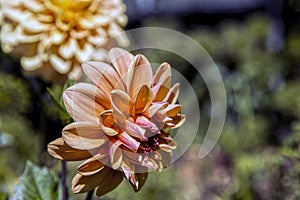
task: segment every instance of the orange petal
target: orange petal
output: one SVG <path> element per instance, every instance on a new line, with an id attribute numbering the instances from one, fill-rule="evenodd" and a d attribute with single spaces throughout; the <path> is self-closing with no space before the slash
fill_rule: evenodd
<path id="1" fill-rule="evenodd" d="M 108 155 L 109 155 L 112 167 L 111 165 L 111 167 L 114 169 L 118 169 L 120 166 L 122 162 L 122 150 L 118 147 L 122 144 L 121 141 L 118 140 L 114 142 L 109 149 Z"/>
<path id="2" fill-rule="evenodd" d="M 99 93 L 97 87 L 94 86 L 90 84 L 84 83 L 79 83 L 70 87 L 66 90 L 64 91 L 63 96 L 64 101 L 65 105 L 67 111 L 70 115 L 75 121 L 87 121 L 92 123 L 97 124 L 97 118 L 101 112 L 105 110 L 102 105 L 101 105 L 97 102 L 96 101 L 96 96 L 100 96 L 103 95 Z"/>
<path id="3" fill-rule="evenodd" d="M 170 87 L 171 81 L 171 68 L 169 64 L 165 62 L 160 65 L 160 66 L 157 70 L 155 76 L 154 74 L 153 83 L 154 85 L 158 83 L 165 82 L 165 86 L 168 88 Z M 167 80 L 169 81 L 164 81 Z"/>
<path id="4" fill-rule="evenodd" d="M 62 138 L 59 138 L 55 140 L 48 144 L 48 153 L 57 159 L 68 161 L 79 161 L 87 159 L 93 156 L 98 150 L 99 149 L 88 150 L 90 151 L 84 150 L 78 150 L 71 147 L 67 144 L 66 144 Z"/>
<path id="5" fill-rule="evenodd" d="M 82 193 L 90 191 L 97 187 L 98 187 L 97 192 L 96 194 L 99 196 L 104 194 L 112 190 L 118 186 L 121 182 L 123 178 L 123 177 L 120 171 L 115 171 L 108 167 L 103 167 L 99 172 L 90 176 L 84 176 L 80 174 L 76 174 L 73 179 L 72 182 L 72 191 L 75 193 Z M 101 188 L 102 192 L 102 193 L 98 192 Z"/>
<path id="6" fill-rule="evenodd" d="M 101 161 L 102 160 L 107 156 L 105 155 L 99 155 L 99 154 L 87 160 L 79 166 L 78 165 L 77 172 L 81 174 L 81 175 L 88 176 L 92 175 L 102 170 L 105 166 Z"/>
<path id="7" fill-rule="evenodd" d="M 151 105 L 153 96 L 151 89 L 146 85 L 144 85 L 139 91 L 136 98 L 134 106 L 135 106 L 135 113 L 138 114 L 143 112 Z"/>
<path id="8" fill-rule="evenodd" d="M 186 119 L 186 115 L 182 114 L 180 114 L 176 115 L 174 118 L 173 116 L 173 121 L 171 122 L 175 125 L 171 128 L 173 129 L 180 128 L 178 127 L 182 126 Z"/>
<path id="9" fill-rule="evenodd" d="M 75 122 L 68 125 L 63 129 L 62 134 L 64 141 L 69 145 L 74 148 L 82 150 L 98 148 L 108 140 L 103 131 L 100 127 L 99 125 L 92 124 L 88 122 Z"/>
<path id="10" fill-rule="evenodd" d="M 116 70 L 119 74 L 122 79 L 126 76 L 129 66 L 134 57 L 132 54 L 125 50 L 120 48 L 112 48 L 109 52 L 110 61 L 111 61 Z"/>
<path id="11" fill-rule="evenodd" d="M 125 132 L 123 132 L 118 135 L 119 140 L 123 143 L 122 144 L 131 150 L 135 152 L 136 152 L 139 147 L 140 143 L 138 142 L 133 138 Z"/>
<path id="12" fill-rule="evenodd" d="M 100 119 L 104 126 L 109 127 L 114 126 L 112 125 L 116 122 L 115 121 L 113 117 L 112 110 L 107 110 L 103 112 L 100 115 Z"/>
<path id="13" fill-rule="evenodd" d="M 180 84 L 178 83 L 176 83 L 169 91 L 167 95 L 163 101 L 163 102 L 167 102 L 171 104 L 175 104 L 178 98 L 179 94 L 179 88 Z"/>
<path id="14" fill-rule="evenodd" d="M 166 86 L 167 82 L 169 82 L 171 78 L 169 76 L 168 78 L 152 87 L 153 94 L 154 98 L 153 102 L 161 102 L 165 99 L 169 92 L 169 87 Z"/>
<path id="15" fill-rule="evenodd" d="M 152 103 L 152 104 L 144 113 L 144 115 L 148 117 L 148 118 L 152 118 L 158 111 L 167 107 L 168 105 L 168 103 L 164 102 L 154 102 L 156 103 Z"/>
<path id="16" fill-rule="evenodd" d="M 128 70 L 126 86 L 127 84 L 127 91 L 130 97 L 134 97 L 135 95 L 143 85 L 150 85 L 153 77 L 151 66 L 147 58 L 142 55 L 136 55 L 130 65 Z"/>
<path id="17" fill-rule="evenodd" d="M 176 104 L 171 104 L 169 105 L 168 105 L 167 109 L 166 107 L 164 111 L 165 111 L 168 117 L 173 117 L 175 116 L 181 111 L 182 105 Z"/>
<path id="18" fill-rule="evenodd" d="M 130 114 L 130 98 L 127 93 L 124 92 L 120 90 L 113 90 L 111 93 L 111 99 L 113 111 L 113 115 L 115 119 L 118 126 L 123 130 L 125 129 L 126 123 L 126 118 L 129 118 Z"/>
<path id="19" fill-rule="evenodd" d="M 109 136 L 114 136 L 118 134 L 118 131 L 112 128 L 110 127 L 112 127 L 114 123 L 114 119 L 112 113 L 112 111 L 110 110 L 109 110 L 102 112 L 100 115 L 100 120 L 99 122 L 100 126 L 105 134 Z"/>
<path id="20" fill-rule="evenodd" d="M 104 91 L 109 94 L 113 89 L 118 89 L 125 90 L 123 81 L 121 79 L 118 73 L 115 71 L 113 67 L 107 64 L 102 62 L 90 61 L 91 62 L 86 62 L 82 64 L 82 68 L 84 72 L 94 84 L 95 84 Z"/>

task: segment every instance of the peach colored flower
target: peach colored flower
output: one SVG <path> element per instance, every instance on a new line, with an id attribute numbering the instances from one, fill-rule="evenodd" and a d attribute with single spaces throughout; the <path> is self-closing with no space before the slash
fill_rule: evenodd
<path id="1" fill-rule="evenodd" d="M 104 59 L 107 55 L 107 48 L 117 43 L 111 43 L 107 39 L 116 35 L 120 35 L 116 37 L 118 44 L 122 46 L 127 44 L 128 40 L 125 34 L 120 34 L 123 26 L 128 22 L 125 14 L 125 6 L 121 0 L 103 0 L 99 1 L 89 0 L 19 0 L 5 1 L 1 0 L 0 22 L 1 28 L 1 46 L 4 52 L 8 53 L 21 58 L 21 64 L 26 71 L 35 74 L 39 74 L 46 79 L 50 79 L 58 76 L 63 77 L 71 72 L 73 75 L 80 70 L 80 63 L 90 60 L 98 59 Z M 97 48 L 99 54 L 93 54 Z"/>
<path id="2" fill-rule="evenodd" d="M 63 96 L 66 109 L 75 122 L 66 126 L 62 132 L 62 137 L 52 142 L 48 146 L 49 153 L 56 158 L 68 161 L 87 160 L 80 165 L 72 182 L 72 189 L 74 193 L 86 192 L 98 187 L 96 194 L 100 196 L 112 190 L 120 184 L 124 177 L 129 181 L 135 192 L 140 190 L 147 178 L 148 170 L 161 170 L 170 164 L 172 150 L 176 148 L 176 144 L 170 135 L 170 130 L 181 126 L 186 116 L 180 113 L 182 106 L 176 103 L 179 93 L 179 83 L 171 87 L 171 69 L 169 64 L 165 63 L 161 64 L 154 76 L 149 61 L 142 55 L 134 56 L 123 49 L 113 48 L 109 54 L 113 67 L 103 62 L 86 62 L 82 66 L 85 73 L 94 84 L 78 83 L 65 90 Z"/>

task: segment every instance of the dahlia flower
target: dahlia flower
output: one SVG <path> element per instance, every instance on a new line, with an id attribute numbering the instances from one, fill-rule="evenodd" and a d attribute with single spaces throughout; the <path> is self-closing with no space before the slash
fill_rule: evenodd
<path id="1" fill-rule="evenodd" d="M 79 63 L 95 59 L 104 59 L 107 55 L 107 48 L 117 43 L 123 47 L 128 41 L 126 35 L 122 34 L 122 27 L 127 23 L 127 19 L 125 15 L 125 6 L 121 0 L 103 0 L 99 1 L 89 0 L 19 0 L 5 1 L 1 0 L 0 22 L 1 28 L 1 47 L 5 53 L 10 53 L 16 57 L 21 58 L 21 63 L 25 71 L 41 75 L 45 78 L 51 80 L 52 77 L 63 77 L 67 74 L 74 74 L 79 71 L 80 67 Z M 116 36 L 114 42 L 107 39 Z M 93 53 L 97 49 L 97 54 Z"/>
<path id="2" fill-rule="evenodd" d="M 162 63 L 154 75 L 149 61 L 142 55 L 134 55 L 120 48 L 112 48 L 109 53 L 110 59 L 113 66 L 102 62 L 90 61 L 82 65 L 83 71 L 93 83 L 77 83 L 64 91 L 63 97 L 67 112 L 75 121 L 62 129 L 62 137 L 48 144 L 48 152 L 55 158 L 68 161 L 77 161 L 86 160 L 77 168 L 77 172 L 72 182 L 72 189 L 74 193 L 87 192 L 97 187 L 96 195 L 100 196 L 112 190 L 120 184 L 123 178 L 127 179 L 135 191 L 140 190 L 147 178 L 148 170 L 161 170 L 170 164 L 172 150 L 176 148 L 176 144 L 170 135 L 170 130 L 178 127 L 185 121 L 185 115 L 180 113 L 182 106 L 176 103 L 179 93 L 179 83 L 171 87 L 171 66 L 167 63 Z"/>

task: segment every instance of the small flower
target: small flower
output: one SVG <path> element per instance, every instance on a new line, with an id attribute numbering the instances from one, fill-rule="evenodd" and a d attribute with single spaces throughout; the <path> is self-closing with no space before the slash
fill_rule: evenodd
<path id="1" fill-rule="evenodd" d="M 57 75 L 64 76 L 69 73 L 74 74 L 80 69 L 80 63 L 93 59 L 96 55 L 98 60 L 106 56 L 106 48 L 113 44 L 107 39 L 118 35 L 117 41 L 122 47 L 128 42 L 126 35 L 122 34 L 122 27 L 127 23 L 127 19 L 124 14 L 125 10 L 125 6 L 121 0 L 103 0 L 99 1 L 87 0 L 19 0 L 5 1 L 1 0 L 0 22 L 1 28 L 1 45 L 4 52 L 12 54 L 17 57 L 21 57 L 21 63 L 24 69 L 28 72 L 41 74 L 45 79 L 52 79 L 51 75 Z M 97 50 L 97 55 L 92 54 Z M 1 17 L 3 19 L 1 24 Z"/>
<path id="2" fill-rule="evenodd" d="M 77 168 L 77 172 L 72 182 L 72 189 L 74 193 L 86 192 L 98 187 L 96 194 L 100 196 L 112 190 L 119 185 L 124 178 L 128 180 L 135 191 L 139 191 L 146 181 L 149 170 L 161 170 L 170 164 L 172 150 L 176 148 L 176 144 L 170 135 L 170 130 L 181 126 L 185 119 L 184 115 L 180 113 L 182 106 L 176 103 L 179 93 L 179 83 L 171 87 L 171 66 L 167 63 L 161 64 L 154 76 L 149 61 L 142 55 L 134 56 L 123 49 L 113 48 L 109 53 L 113 67 L 103 62 L 86 62 L 82 66 L 85 73 L 94 84 L 78 83 L 65 90 L 63 96 L 65 105 L 68 112 L 75 121 L 64 128 L 62 132 L 62 137 L 52 142 L 48 146 L 49 153 L 56 158 L 68 161 L 78 161 L 88 159 Z"/>

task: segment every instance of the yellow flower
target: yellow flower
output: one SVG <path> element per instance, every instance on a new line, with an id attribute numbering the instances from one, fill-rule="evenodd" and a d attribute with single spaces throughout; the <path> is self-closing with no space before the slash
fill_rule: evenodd
<path id="1" fill-rule="evenodd" d="M 139 191 L 146 180 L 148 170 L 161 170 L 170 164 L 172 150 L 176 148 L 176 144 L 170 135 L 170 130 L 178 127 L 185 121 L 185 115 L 180 113 L 182 106 L 176 103 L 179 93 L 179 83 L 171 87 L 171 66 L 167 63 L 161 64 L 154 76 L 149 61 L 142 55 L 135 56 L 122 49 L 114 48 L 108 53 L 113 67 L 103 62 L 86 62 L 82 66 L 85 73 L 94 84 L 78 83 L 65 90 L 63 96 L 65 105 L 68 112 L 75 121 L 64 128 L 62 132 L 62 137 L 48 144 L 48 152 L 56 158 L 68 161 L 87 160 L 80 165 L 72 182 L 72 189 L 74 193 L 86 192 L 98 187 L 96 194 L 100 196 L 112 190 L 120 184 L 124 177 L 129 181 L 135 191 Z"/>
<path id="2" fill-rule="evenodd" d="M 122 27 L 127 23 L 127 19 L 125 15 L 125 6 L 121 0 L 103 0 L 99 1 L 89 0 L 19 0 L 5 1 L 1 0 L 0 22 L 1 26 L 1 45 L 4 52 L 12 54 L 17 57 L 21 57 L 21 63 L 24 69 L 28 72 L 39 74 L 43 77 L 51 80 L 52 75 L 58 75 L 63 77 L 72 71 L 71 75 L 80 70 L 80 63 L 90 60 L 98 60 L 106 58 L 107 48 L 118 43 L 123 47 L 128 42 L 126 35 L 122 34 Z M 108 38 L 116 36 L 117 41 L 108 42 Z M 97 48 L 98 55 L 94 53 Z"/>

